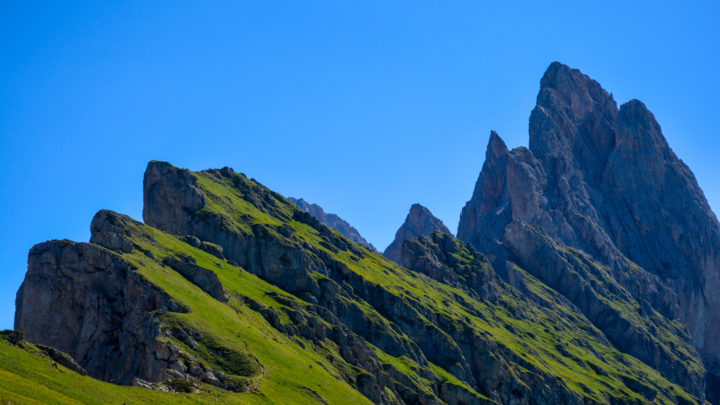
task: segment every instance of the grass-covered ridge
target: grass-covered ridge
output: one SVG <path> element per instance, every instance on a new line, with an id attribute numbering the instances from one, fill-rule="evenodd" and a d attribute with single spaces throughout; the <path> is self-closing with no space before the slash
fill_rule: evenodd
<path id="1" fill-rule="evenodd" d="M 412 313 L 416 321 L 422 323 L 427 332 L 447 336 L 450 346 L 455 345 L 449 335 L 466 331 L 489 341 L 508 356 L 507 370 L 521 382 L 526 373 L 542 373 L 554 377 L 580 398 L 600 402 L 617 400 L 647 402 L 673 403 L 682 397 L 692 402 L 692 397 L 681 388 L 665 379 L 655 370 L 634 358 L 617 351 L 581 313 L 565 305 L 529 306 L 521 294 L 511 288 L 495 302 L 483 302 L 462 289 L 453 287 L 408 270 L 347 240 L 337 232 L 327 233 L 320 227 L 299 221 L 294 204 L 241 174 L 215 171 L 193 173 L 208 202 L 198 215 L 219 217 L 228 230 L 251 237 L 261 228 L 282 244 L 293 247 L 303 246 L 326 263 L 339 263 L 343 268 L 344 282 L 356 290 L 353 298 L 367 312 L 377 312 L 379 320 L 394 316 L 386 305 L 368 299 L 357 293 L 358 287 L 367 285 L 385 291 L 386 299 Z M 559 295 L 527 274 L 528 284 L 539 284 L 538 293 Z M 461 374 L 459 382 L 475 386 L 467 370 L 455 369 L 452 373 Z M 461 250 L 456 257 L 460 267 L 470 259 L 468 251 Z M 393 325 L 392 329 L 400 338 L 411 335 L 401 326 Z M 280 226 L 292 226 L 291 237 L 278 230 Z M 353 247 L 344 249 L 338 246 L 337 239 Z M 644 394 L 638 392 L 638 387 L 650 387 Z M 425 357 L 432 363 L 433 353 L 425 353 Z M 336 275 L 323 274 L 340 283 Z"/>
<path id="2" fill-rule="evenodd" d="M 176 349 L 183 370 L 210 370 L 219 382 L 195 373 L 152 384 L 165 392 L 107 384 L 53 365 L 51 361 L 28 344 L 19 346 L 0 338 L 0 399 L 16 402 L 103 403 L 110 399 L 119 403 L 294 403 L 303 404 L 420 403 L 457 404 L 504 403 L 510 398 L 536 398 L 553 403 L 698 403 L 697 399 L 643 362 L 617 350 L 593 324 L 564 297 L 522 268 L 508 264 L 517 282 L 512 286 L 501 279 L 486 259 L 469 246 L 445 234 L 412 242 L 428 261 L 442 263 L 455 278 L 433 277 L 405 268 L 353 242 L 319 222 L 280 195 L 241 174 L 226 169 L 183 173 L 193 181 L 164 182 L 162 193 L 186 195 L 184 187 L 195 187 L 203 194 L 202 207 L 195 210 L 174 210 L 178 217 L 159 216 L 157 229 L 122 215 L 104 211 L 95 218 L 106 226 L 93 226 L 93 241 L 103 246 L 104 253 L 127 263 L 132 272 L 169 295 L 183 312 L 155 311 L 150 316 L 160 326 L 159 343 Z M 164 221 L 173 221 L 174 235 L 162 231 Z"/>
<path id="3" fill-rule="evenodd" d="M 311 347 L 288 337 L 269 324 L 262 315 L 248 306 L 246 301 L 251 300 L 282 311 L 287 301 L 296 299 L 255 276 L 206 252 L 191 246 L 176 237 L 128 219 L 126 223 L 131 228 L 132 240 L 136 247 L 132 252 L 122 254 L 123 258 L 135 266 L 144 277 L 167 292 L 181 304 L 189 309 L 189 313 L 165 313 L 157 318 L 171 334 L 169 338 L 189 356 L 184 363 L 203 362 L 230 375 L 255 378 L 247 383 L 257 391 L 245 395 L 262 397 L 276 403 L 284 399 L 297 403 L 316 400 L 318 396 L 331 403 L 346 398 L 352 398 L 359 403 L 367 401 L 340 378 L 340 371 Z M 211 270 L 217 274 L 229 296 L 227 304 L 213 299 L 201 289 L 171 269 L 162 265 L 162 259 L 178 254 L 190 256 L 202 267 Z M 176 336 L 189 335 L 185 342 Z"/>

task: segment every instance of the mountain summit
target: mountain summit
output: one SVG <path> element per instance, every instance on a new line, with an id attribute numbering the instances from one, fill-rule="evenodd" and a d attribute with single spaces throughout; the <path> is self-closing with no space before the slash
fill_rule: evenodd
<path id="1" fill-rule="evenodd" d="M 547 269 L 548 263 L 538 259 L 539 252 L 529 239 L 547 238 L 560 247 L 578 249 L 608 268 L 607 279 L 643 307 L 684 323 L 709 372 L 708 391 L 712 399 L 717 400 L 720 365 L 720 297 L 714 291 L 720 291 L 720 227 L 691 171 L 670 149 L 653 115 L 641 101 L 632 100 L 618 108 L 611 95 L 596 82 L 577 70 L 555 62 L 548 69 L 542 78 L 536 106 L 530 116 L 530 147 L 508 151 L 496 135 L 491 135 L 484 164 L 472 196 L 463 210 L 458 228 L 458 237 L 484 252 L 503 255 L 534 273 L 544 274 L 550 286 L 561 273 Z M 600 311 L 595 316 L 587 297 L 575 297 L 577 285 L 554 286 L 578 305 L 609 338 L 630 353 L 651 363 L 669 357 L 657 351 L 663 344 L 649 344 L 642 330 L 620 331 L 607 313 Z"/>
<path id="2" fill-rule="evenodd" d="M 340 222 L 300 200 L 292 201 L 228 167 L 193 172 L 158 160 L 148 164 L 143 180 L 143 222 L 103 209 L 92 218 L 90 242 L 54 240 L 38 244 L 29 251 L 27 274 L 17 294 L 15 329 L 0 333 L 0 399 L 11 401 L 66 402 L 188 403 L 449 404 L 720 404 L 720 257 L 720 228 L 690 170 L 670 149 L 652 113 L 637 99 L 618 107 L 610 94 L 589 77 L 556 61 L 545 72 L 530 120 L 530 146 L 509 149 L 497 133 L 491 132 L 484 163 L 470 199 L 462 210 L 456 238 L 427 208 L 415 203 L 383 255 L 369 248 Z"/>

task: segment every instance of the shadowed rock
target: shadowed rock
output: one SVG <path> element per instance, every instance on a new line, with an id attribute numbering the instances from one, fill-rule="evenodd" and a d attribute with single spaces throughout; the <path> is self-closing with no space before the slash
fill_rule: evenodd
<path id="1" fill-rule="evenodd" d="M 383 255 L 401 265 L 403 241 L 421 236 L 428 236 L 437 231 L 446 233 L 452 235 L 448 228 L 425 207 L 419 204 L 413 204 L 404 222 L 398 230 L 392 243 L 384 251 Z"/>
<path id="2" fill-rule="evenodd" d="M 542 79 L 536 105 L 530 117 L 530 147 L 508 151 L 496 135 L 492 133 L 483 167 L 472 197 L 463 210 L 457 235 L 491 257 L 508 255 L 524 264 L 529 272 L 546 275 L 548 282 L 560 278 L 551 264 L 530 251 L 516 232 L 524 232 L 530 224 L 553 241 L 556 251 L 566 246 L 578 249 L 609 269 L 607 277 L 639 305 L 656 311 L 669 321 L 675 318 L 687 326 L 694 345 L 700 353 L 706 368 L 712 373 L 718 373 L 720 344 L 720 297 L 711 291 L 720 291 L 720 227 L 692 173 L 668 146 L 654 117 L 640 101 L 632 100 L 618 109 L 613 97 L 596 82 L 576 69 L 555 62 L 550 65 Z M 642 339 L 655 340 L 652 334 L 603 326 L 596 315 L 585 313 L 625 351 L 653 365 L 676 381 L 689 381 L 672 368 L 677 366 L 661 343 L 643 344 Z M 718 402 L 716 376 L 707 383 L 708 399 Z M 577 285 L 555 286 L 570 298 L 576 294 Z M 641 317 L 639 323 L 647 322 L 647 317 Z M 621 343 L 641 339 L 633 344 Z"/>
<path id="3" fill-rule="evenodd" d="M 117 383 L 130 385 L 135 377 L 151 381 L 165 380 L 167 369 L 178 369 L 177 356 L 156 357 L 157 350 L 169 350 L 159 340 L 160 326 L 150 313 L 156 311 L 185 311 L 165 293 L 145 280 L 135 272 L 130 264 L 109 250 L 93 244 L 56 240 L 35 245 L 31 250 L 28 259 L 28 271 L 16 299 L 15 329 L 24 332 L 26 339 L 33 343 L 50 346 L 69 354 L 93 377 Z"/>
<path id="4" fill-rule="evenodd" d="M 308 202 L 301 198 L 300 199 L 289 197 L 289 200 L 293 202 L 316 218 L 321 222 L 326 225 L 337 230 L 354 242 L 366 247 L 372 251 L 376 250 L 373 245 L 366 241 L 361 235 L 358 230 L 337 215 L 330 213 L 326 213 L 319 205 Z"/>

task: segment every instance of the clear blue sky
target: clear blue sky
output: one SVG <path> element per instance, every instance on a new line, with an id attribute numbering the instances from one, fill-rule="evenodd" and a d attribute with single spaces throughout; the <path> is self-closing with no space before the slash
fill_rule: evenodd
<path id="1" fill-rule="evenodd" d="M 372 1 L 234 2 L 3 2 L 0 16 L 0 328 L 12 328 L 15 293 L 25 273 L 27 252 L 33 244 L 55 238 L 88 241 L 90 220 L 97 209 L 108 208 L 141 219 L 143 170 L 151 158 L 196 170 L 229 165 L 285 195 L 304 198 L 344 217 L 378 248 L 386 247 L 414 201 L 426 205 L 454 231 L 483 162 L 489 131 L 495 128 L 511 147 L 527 145 L 527 123 L 544 69 L 554 59 L 578 68 L 601 82 L 620 103 L 638 97 L 653 111 L 673 149 L 692 168 L 716 213 L 720 211 L 720 2 L 614 2 L 513 3 L 513 7 L 487 6 L 480 2 L 402 2 Z"/>

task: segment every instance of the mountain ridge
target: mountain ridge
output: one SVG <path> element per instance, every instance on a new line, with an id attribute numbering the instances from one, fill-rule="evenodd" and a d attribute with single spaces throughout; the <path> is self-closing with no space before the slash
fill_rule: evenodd
<path id="1" fill-rule="evenodd" d="M 690 171 L 670 150 L 654 117 L 640 101 L 632 100 L 618 108 L 611 94 L 581 72 L 554 61 L 543 76 L 536 106 L 530 116 L 530 145 L 509 150 L 496 131 L 491 132 L 484 163 L 470 200 L 463 209 L 456 237 L 425 207 L 414 203 L 384 256 L 325 223 L 329 220 L 228 167 L 193 172 L 160 161 L 149 161 L 143 180 L 143 222 L 103 209 L 92 218 L 90 242 L 58 240 L 41 243 L 30 249 L 27 275 L 18 293 L 15 327 L 28 342 L 16 337 L 0 339 L 0 371 L 9 369 L 20 388 L 35 369 L 47 370 L 46 357 L 38 357 L 38 365 L 15 366 L 4 359 L 22 359 L 39 344 L 67 351 L 92 378 L 145 388 L 126 391 L 113 385 L 91 385 L 96 389 L 140 400 L 146 390 L 163 397 L 219 401 L 312 403 L 447 404 L 517 403 L 718 403 L 715 317 L 720 315 L 711 295 L 720 267 L 718 223 Z M 52 383 L 52 389 L 77 397 L 78 391 Z M 0 389 L 0 398 L 22 393 Z M 69 375 L 63 381 L 81 384 Z"/>
<path id="2" fill-rule="evenodd" d="M 609 266 L 613 278 L 634 296 L 669 318 L 678 318 L 689 326 L 696 346 L 711 369 L 716 367 L 718 345 L 705 346 L 704 341 L 717 341 L 719 337 L 715 317 L 720 316 L 720 307 L 709 291 L 718 289 L 717 276 L 720 271 L 720 227 L 691 172 L 669 147 L 654 117 L 639 100 L 631 100 L 618 108 L 612 96 L 596 82 L 579 71 L 554 61 L 543 76 L 536 106 L 531 114 L 529 148 L 521 147 L 508 151 L 499 144 L 499 137 L 491 135 L 486 159 L 472 197 L 463 210 L 458 228 L 458 236 L 482 251 L 502 256 L 507 255 L 506 242 L 513 239 L 512 231 L 521 231 L 521 226 L 508 227 L 514 223 L 532 224 L 561 244 L 583 250 Z M 717 386 L 712 382 L 708 385 L 709 395 L 717 401 Z M 680 274 L 678 269 L 689 269 L 690 274 Z M 523 260 L 533 260 L 528 254 Z M 652 246 L 659 242 L 663 247 Z"/>
<path id="3" fill-rule="evenodd" d="M 373 245 L 363 238 L 359 231 L 342 218 L 335 214 L 325 212 L 322 207 L 316 204 L 308 202 L 301 198 L 288 197 L 288 199 L 296 204 L 303 209 L 308 212 L 323 223 L 337 230 L 354 242 L 364 246 L 372 250 L 376 250 Z"/>

